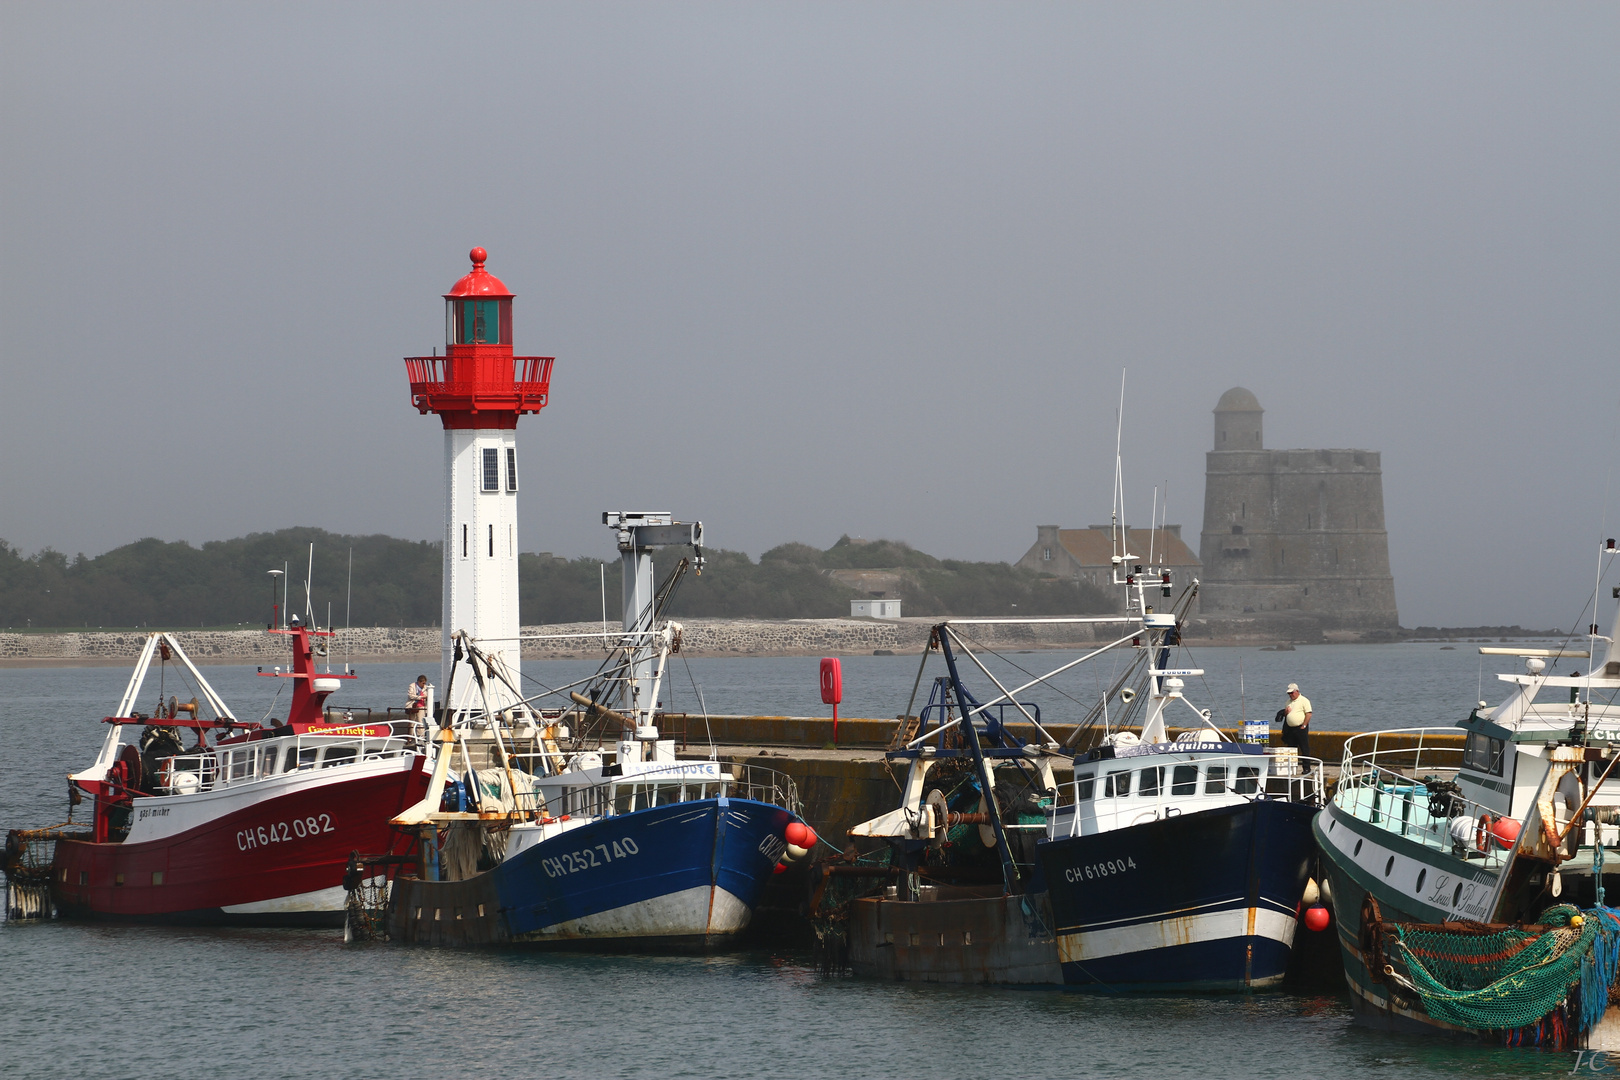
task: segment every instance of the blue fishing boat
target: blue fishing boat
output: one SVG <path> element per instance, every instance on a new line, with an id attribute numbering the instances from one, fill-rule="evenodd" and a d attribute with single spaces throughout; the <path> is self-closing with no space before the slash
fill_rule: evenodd
<path id="1" fill-rule="evenodd" d="M 550 687 L 525 697 L 510 681 L 499 660 L 464 635 L 457 638 L 455 674 L 473 684 L 462 708 L 444 715 L 427 795 L 394 823 L 417 837 L 424 856 L 416 863 L 355 857 L 349 936 L 446 945 L 534 945 L 645 948 L 713 947 L 746 929 L 767 881 L 788 861 L 806 856 L 815 838 L 800 818 L 792 779 L 768 769 L 677 756 L 675 740 L 662 737 L 656 720 L 665 671 L 680 642 L 681 626 L 664 618 L 664 608 L 691 562 L 701 563 L 702 524 L 674 522 L 666 513 L 604 515 L 617 534 L 624 565 L 624 629 L 600 635 L 610 649 L 597 676 L 576 687 Z M 652 589 L 652 550 L 677 543 L 692 546 L 659 589 Z M 568 710 L 544 708 L 545 699 L 561 696 Z"/>

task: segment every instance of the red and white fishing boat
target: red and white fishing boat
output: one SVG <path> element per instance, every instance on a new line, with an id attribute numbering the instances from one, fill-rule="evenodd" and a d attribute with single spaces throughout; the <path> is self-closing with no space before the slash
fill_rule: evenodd
<path id="1" fill-rule="evenodd" d="M 290 637 L 293 663 L 266 676 L 291 679 L 293 691 L 286 721 L 243 722 L 234 715 L 169 633 L 153 633 L 147 640 L 98 756 L 90 767 L 69 777 L 76 802 L 82 793 L 92 801 L 91 827 L 14 832 L 8 839 L 8 915 L 49 917 L 51 906 L 62 916 L 188 924 L 341 925 L 345 912 L 344 872 L 351 852 L 388 850 L 401 844 L 388 821 L 426 792 L 425 734 L 419 721 L 329 722 L 324 702 L 351 674 L 316 673 L 316 657 L 330 633 L 301 626 L 294 617 L 290 629 L 269 631 Z M 154 657 L 166 676 L 190 682 L 196 693 L 188 703 L 163 695 L 164 677 L 152 716 L 133 711 Z M 31 861 L 36 871 L 34 896 L 20 895 Z M 47 898 L 40 854 L 52 843 Z M 180 741 L 185 731 L 195 732 L 195 744 L 187 750 Z"/>

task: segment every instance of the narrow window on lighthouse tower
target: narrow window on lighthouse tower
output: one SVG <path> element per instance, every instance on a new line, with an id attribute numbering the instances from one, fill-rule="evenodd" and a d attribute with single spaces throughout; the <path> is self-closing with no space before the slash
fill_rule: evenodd
<path id="1" fill-rule="evenodd" d="M 499 491 L 499 456 L 497 448 L 485 447 L 482 453 L 482 490 L 488 492 Z"/>
<path id="2" fill-rule="evenodd" d="M 515 493 L 518 489 L 517 468 L 515 453 L 515 448 L 508 447 L 506 451 L 507 469 L 507 491 Z"/>
<path id="3" fill-rule="evenodd" d="M 468 556 L 468 525 L 463 524 L 462 533 L 462 557 L 465 558 Z"/>
<path id="4" fill-rule="evenodd" d="M 495 545 L 493 527 L 492 522 L 488 527 L 488 552 L 490 557 L 494 557 L 495 553 Z"/>

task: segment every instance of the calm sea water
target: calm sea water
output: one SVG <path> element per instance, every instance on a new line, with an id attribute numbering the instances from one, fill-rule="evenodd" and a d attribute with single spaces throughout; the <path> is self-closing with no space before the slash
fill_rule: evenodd
<path id="1" fill-rule="evenodd" d="M 723 1077 L 1273 1077 L 1472 1077 L 1569 1075 L 1574 1057 L 1382 1035 L 1353 1025 L 1345 999 L 1282 994 L 1218 997 L 1116 997 L 1028 991 L 918 987 L 819 977 L 802 948 L 697 958 L 451 952 L 343 944 L 338 931 L 193 930 L 52 923 L 0 925 L 0 1075 L 22 1077 Z M 1189 695 L 1230 720 L 1247 708 L 1274 713 L 1287 681 L 1298 681 L 1312 699 L 1319 728 L 1353 729 L 1453 721 L 1476 699 L 1481 659 L 1466 646 L 1304 646 L 1292 654 L 1213 648 L 1194 655 L 1210 675 L 1189 682 Z M 0 669 L 0 828 L 59 822 L 65 808 L 65 774 L 88 763 L 128 677 L 122 669 Z M 814 658 L 690 660 L 690 676 L 711 712 L 821 715 Z M 893 716 L 903 708 L 917 670 L 917 657 L 846 658 L 844 716 Z M 205 667 L 206 676 L 244 719 L 270 709 L 275 686 L 248 667 Z M 417 665 L 368 665 L 345 698 L 357 704 L 400 704 Z M 588 673 L 593 663 L 571 661 L 526 664 L 526 672 L 553 686 Z M 1060 653 L 1027 653 L 990 663 L 999 675 L 1061 662 Z M 668 705 L 697 709 L 685 664 L 677 661 Z M 1039 698 L 1047 717 L 1063 721 L 1080 705 L 1055 694 Z M 1064 684 L 1074 697 L 1108 675 L 1105 669 Z M 1491 672 L 1508 666 L 1497 657 L 1483 671 L 1490 700 Z"/>

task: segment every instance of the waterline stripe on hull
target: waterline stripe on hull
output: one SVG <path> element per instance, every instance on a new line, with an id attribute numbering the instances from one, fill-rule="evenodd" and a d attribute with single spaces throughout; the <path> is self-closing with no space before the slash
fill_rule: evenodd
<path id="1" fill-rule="evenodd" d="M 1292 914 L 1284 915 L 1271 910 L 1256 908 L 1243 908 L 1188 916 L 1166 916 L 1154 921 L 1108 930 L 1058 934 L 1059 960 L 1064 963 L 1085 963 L 1095 960 L 1197 943 L 1236 938 L 1260 937 L 1291 946 L 1297 924 Z"/>
<path id="2" fill-rule="evenodd" d="M 228 915 L 275 914 L 297 912 L 314 912 L 330 914 L 341 917 L 345 909 L 347 893 L 341 885 L 314 891 L 250 903 L 224 906 L 221 910 Z"/>
<path id="3" fill-rule="evenodd" d="M 660 896 L 550 926 L 515 938 L 530 943 L 569 938 L 605 938 L 708 937 L 738 933 L 747 927 L 751 914 L 750 906 L 723 888 L 702 886 Z"/>
<path id="4" fill-rule="evenodd" d="M 1235 908 L 1243 911 L 1244 897 L 1233 896 L 1176 910 L 1142 914 L 1114 920 L 1108 920 L 1059 928 L 1059 934 L 1093 934 L 1101 930 L 1133 927 L 1165 920 L 1187 918 L 1202 914 L 1214 914 Z M 1270 897 L 1260 896 L 1257 903 L 1269 913 L 1284 916 L 1292 921 L 1297 913 L 1295 908 L 1285 906 Z"/>

